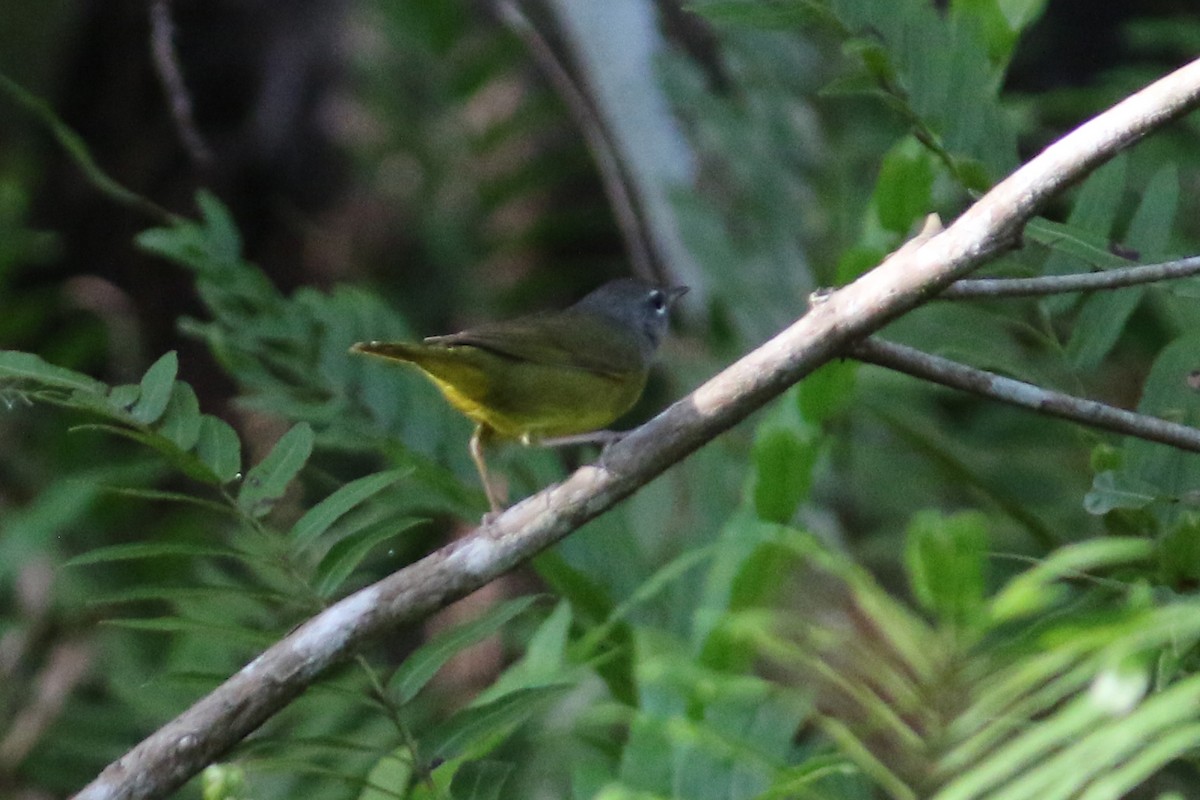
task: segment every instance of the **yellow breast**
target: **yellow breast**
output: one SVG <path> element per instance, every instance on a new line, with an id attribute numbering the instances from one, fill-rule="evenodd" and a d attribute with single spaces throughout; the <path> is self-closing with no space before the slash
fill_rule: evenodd
<path id="1" fill-rule="evenodd" d="M 385 355 L 414 364 L 431 380 L 454 407 L 478 424 L 486 425 L 502 438 L 547 438 L 591 432 L 605 427 L 631 408 L 643 392 L 648 372 L 644 370 L 621 374 L 604 373 L 557 364 L 541 364 L 505 356 L 468 345 L 436 345 L 412 344 Z"/>

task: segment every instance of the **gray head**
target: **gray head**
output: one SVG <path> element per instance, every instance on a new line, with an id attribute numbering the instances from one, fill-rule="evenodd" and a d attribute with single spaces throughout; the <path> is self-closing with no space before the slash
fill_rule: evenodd
<path id="1" fill-rule="evenodd" d="M 687 286 L 661 288 L 638 279 L 622 278 L 610 282 L 591 292 L 575 304 L 573 308 L 610 317 L 635 334 L 642 356 L 648 362 L 667 332 L 669 311 L 675 301 L 689 290 Z"/>

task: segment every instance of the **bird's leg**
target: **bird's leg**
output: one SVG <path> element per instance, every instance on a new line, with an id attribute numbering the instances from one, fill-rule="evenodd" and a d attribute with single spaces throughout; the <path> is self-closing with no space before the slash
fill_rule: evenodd
<path id="1" fill-rule="evenodd" d="M 559 447 L 586 444 L 597 444 L 601 448 L 598 462 L 602 468 L 607 468 L 606 459 L 607 454 L 612 446 L 623 439 L 627 435 L 627 431 L 600 430 L 587 433 L 542 439 L 534 438 L 528 435 L 521 438 L 522 443 L 528 446 L 533 445 L 548 447 Z"/>
<path id="2" fill-rule="evenodd" d="M 479 474 L 488 500 L 491 508 L 491 513 L 485 516 L 485 520 L 490 516 L 498 515 L 503 509 L 503 504 L 498 492 L 491 482 L 484 455 L 484 448 L 491 435 L 491 429 L 481 423 L 476 428 L 470 440 L 469 451 Z"/>
<path id="3" fill-rule="evenodd" d="M 528 435 L 522 438 L 522 443 L 528 446 L 534 445 L 553 448 L 567 446 L 586 444 L 599 444 L 604 451 L 610 446 L 621 440 L 627 433 L 623 431 L 600 430 L 581 434 L 541 439 L 532 437 Z"/>

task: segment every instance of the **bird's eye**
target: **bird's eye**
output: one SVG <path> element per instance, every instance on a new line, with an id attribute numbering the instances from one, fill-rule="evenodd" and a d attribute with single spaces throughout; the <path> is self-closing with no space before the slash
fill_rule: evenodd
<path id="1" fill-rule="evenodd" d="M 665 295 L 662 291 L 655 289 L 650 292 L 649 299 L 651 306 L 656 312 L 661 312 L 665 310 L 667 305 Z"/>

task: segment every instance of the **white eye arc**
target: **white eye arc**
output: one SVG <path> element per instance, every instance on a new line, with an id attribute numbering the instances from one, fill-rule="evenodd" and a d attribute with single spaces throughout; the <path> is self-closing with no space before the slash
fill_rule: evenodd
<path id="1" fill-rule="evenodd" d="M 649 293 L 649 299 L 651 306 L 655 312 L 662 313 L 666 310 L 667 303 L 665 295 L 661 290 L 655 289 Z"/>

